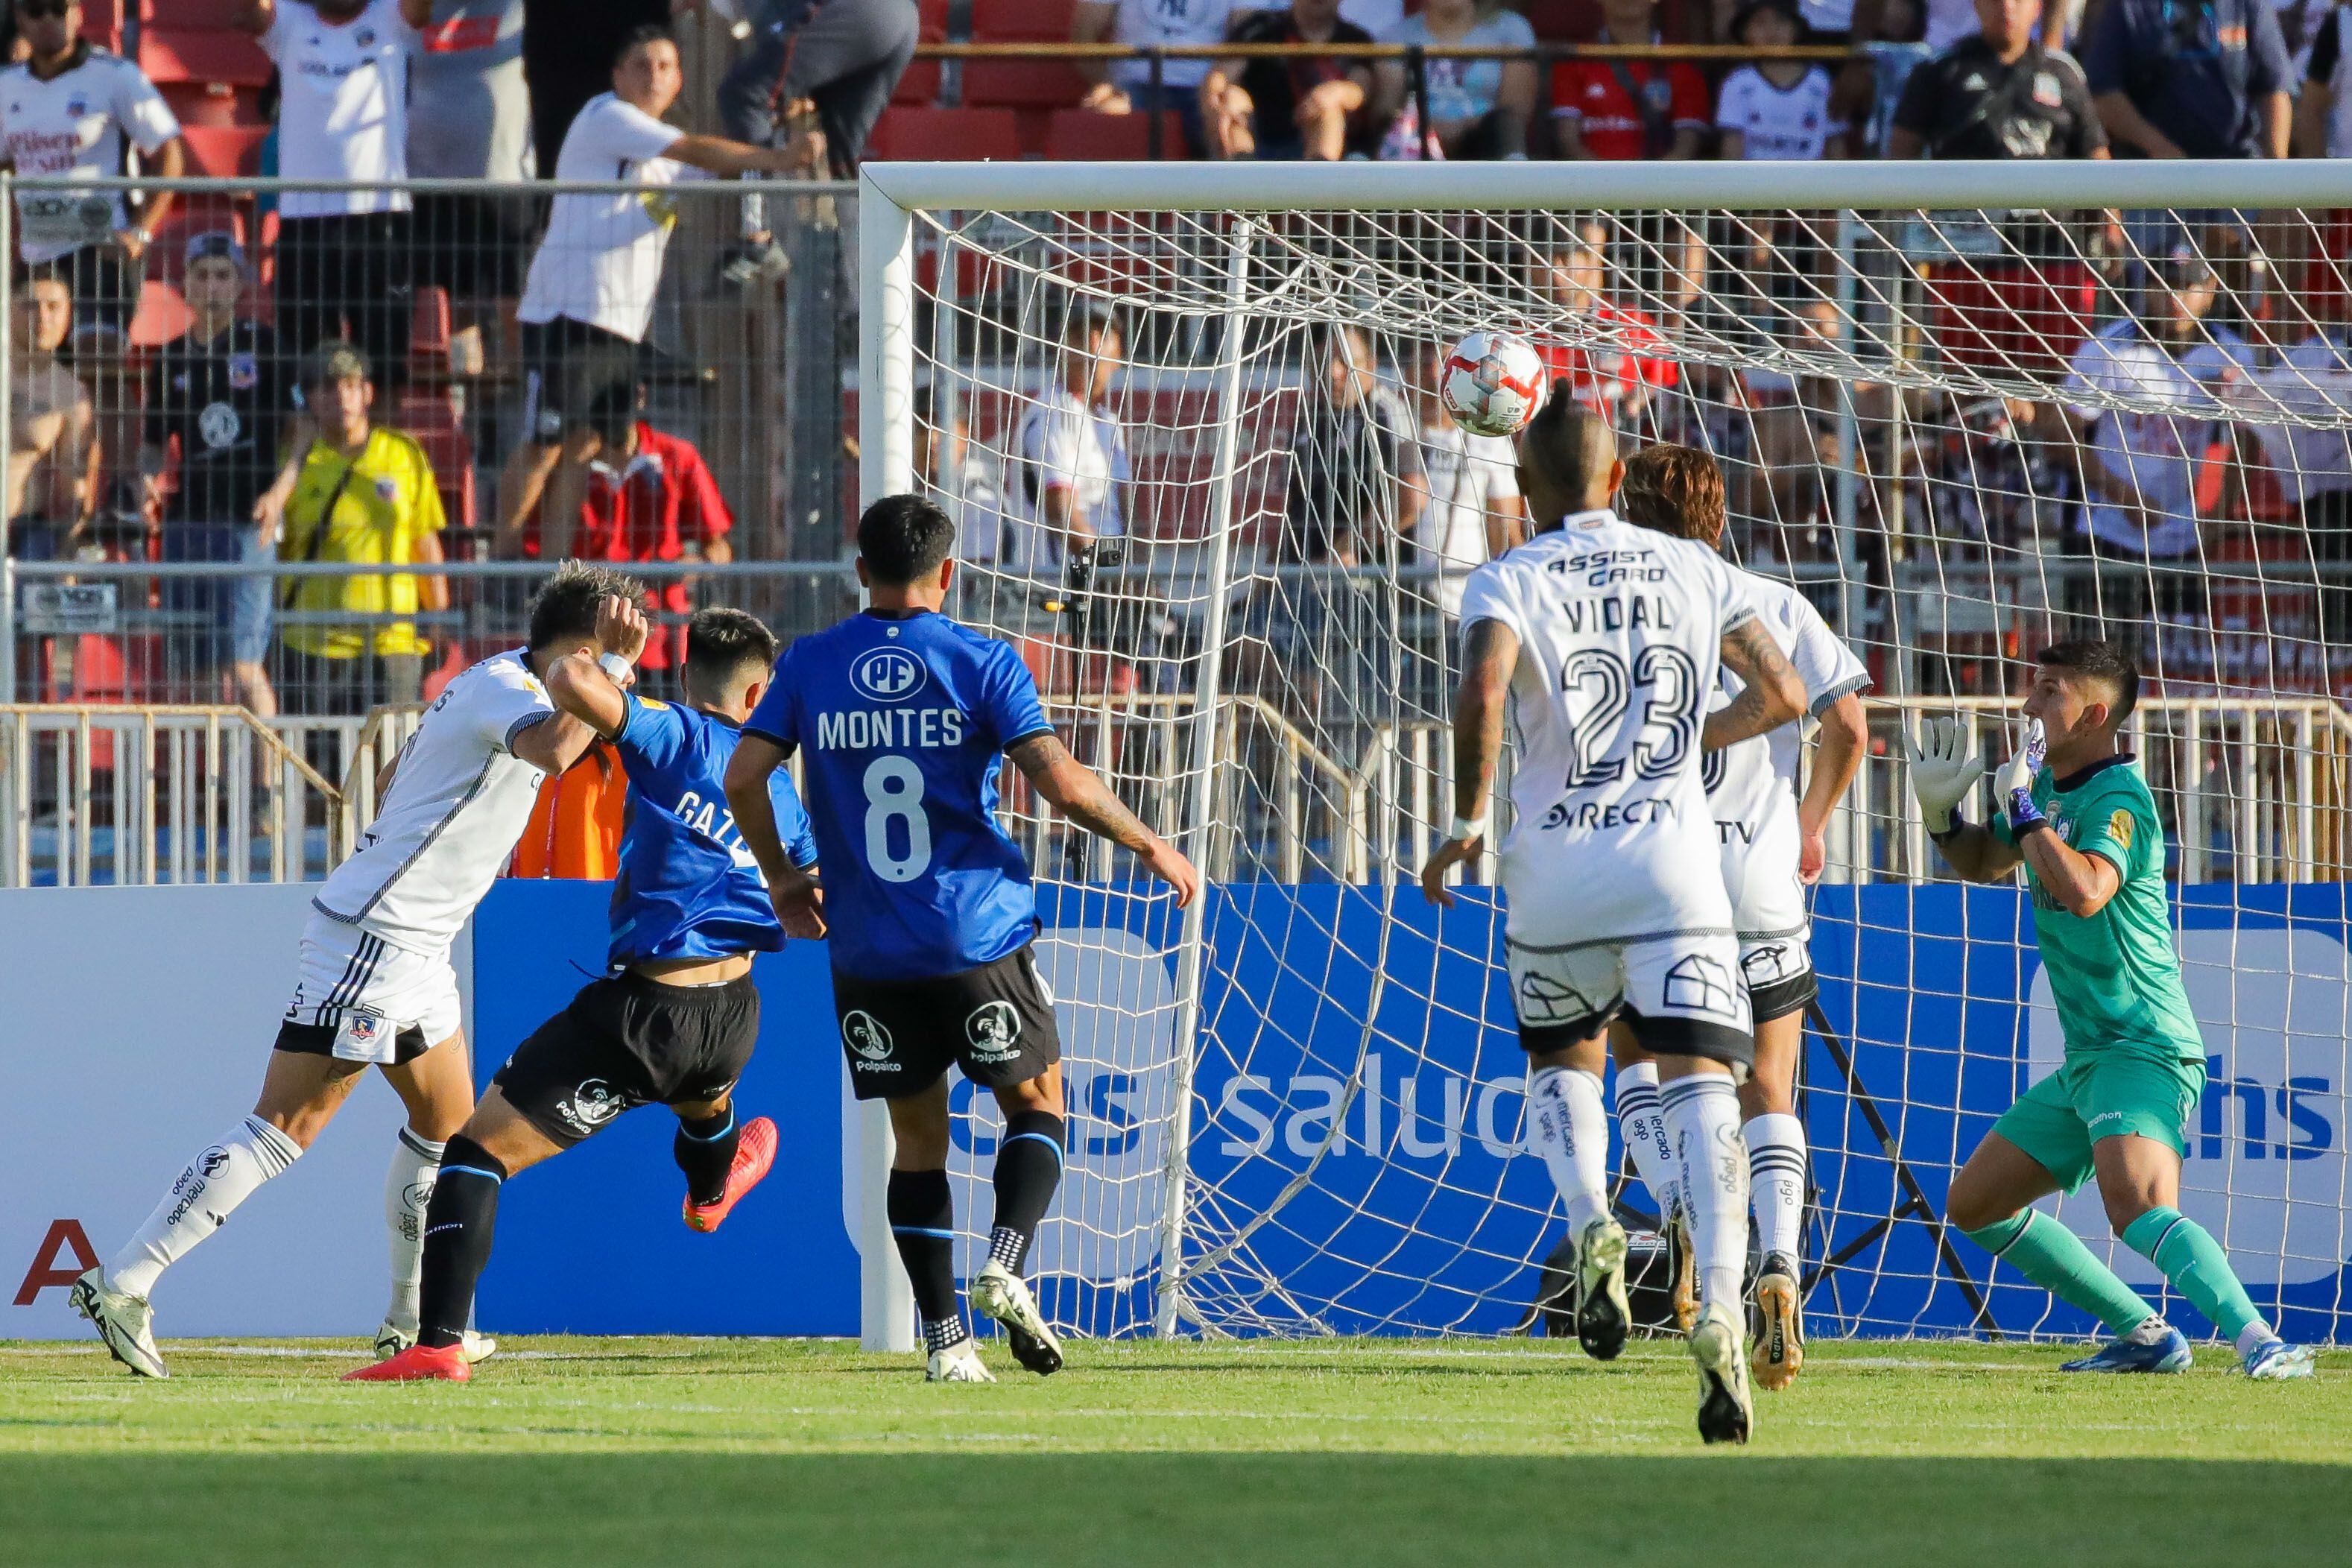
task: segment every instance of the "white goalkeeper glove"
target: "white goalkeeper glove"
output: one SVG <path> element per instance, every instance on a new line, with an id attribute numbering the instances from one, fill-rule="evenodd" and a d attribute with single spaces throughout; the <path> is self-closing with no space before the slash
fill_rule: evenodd
<path id="1" fill-rule="evenodd" d="M 2021 744 L 1998 773 L 1997 789 L 2013 834 L 2045 825 L 2043 816 L 2032 800 L 2032 784 L 2046 756 L 2046 739 L 2041 720 L 2030 720 Z"/>
<path id="2" fill-rule="evenodd" d="M 1953 829 L 1955 809 L 1971 793 L 1984 771 L 1984 760 L 1969 749 L 1968 727 L 1961 719 L 1927 718 L 1918 734 L 1908 742 L 1910 784 L 1929 834 L 1941 835 Z"/>

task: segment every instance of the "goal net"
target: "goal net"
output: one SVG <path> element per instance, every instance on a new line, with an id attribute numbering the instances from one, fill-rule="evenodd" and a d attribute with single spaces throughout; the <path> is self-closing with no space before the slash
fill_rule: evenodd
<path id="1" fill-rule="evenodd" d="M 959 519 L 959 614 L 1023 648 L 1072 748 L 1204 868 L 1211 891 L 1189 911 L 1009 782 L 1005 810 L 1041 884 L 1044 968 L 1061 1004 L 1070 1092 L 1069 1178 L 1031 1260 L 1049 1314 L 1082 1333 L 1505 1333 L 1536 1324 L 1563 1228 L 1541 1161 L 1524 1150 L 1523 1092 L 1491 858 L 1441 917 L 1415 879 L 1453 812 L 1449 719 L 1464 575 L 1528 527 L 1505 443 L 1464 437 L 1433 396 L 1444 349 L 1474 329 L 1523 333 L 1632 446 L 1674 440 L 1713 453 L 1728 486 L 1728 555 L 1799 585 L 1869 667 L 1869 754 L 1825 832 L 1800 1108 L 1812 1150 L 1804 1260 L 1814 1334 L 2085 1334 L 2094 1328 L 1943 1227 L 1944 1194 L 1959 1161 L 2062 1047 L 2021 887 L 1962 889 L 1932 854 L 1906 782 L 1902 736 L 1926 714 L 1961 714 L 1998 762 L 2037 648 L 2092 632 L 2131 641 L 2150 678 L 2129 734 L 2161 805 L 2177 931 L 2211 1077 L 2186 1121 L 2185 1207 L 2225 1242 L 2259 1304 L 2297 1338 L 2339 1338 L 2347 1201 L 2347 616 L 2352 614 L 2352 361 L 2346 349 L 2352 176 L 2281 168 L 2250 212 L 2246 166 L 1201 167 L 873 165 L 861 195 L 863 481 L 868 496 L 920 484 Z M 960 1088 L 955 1159 L 965 1233 L 985 1235 L 995 1110 Z M 2057 1212 L 2144 1289 L 2163 1283 L 2107 1230 L 2090 1193 Z M 1628 1174 L 1618 1191 L 1643 1279 L 1654 1201 Z"/>

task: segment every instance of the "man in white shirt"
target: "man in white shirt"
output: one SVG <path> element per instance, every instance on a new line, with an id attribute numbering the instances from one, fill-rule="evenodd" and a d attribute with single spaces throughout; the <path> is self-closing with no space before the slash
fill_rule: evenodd
<path id="1" fill-rule="evenodd" d="M 289 181 L 362 182 L 360 188 L 289 190 L 278 196 L 276 293 L 279 337 L 289 353 L 307 353 L 324 339 L 347 337 L 362 349 L 388 386 L 406 383 L 413 316 L 411 200 L 406 188 L 411 67 L 431 12 L 431 0 L 246 0 L 234 23 L 253 35 L 279 72 L 278 174 Z"/>
<path id="2" fill-rule="evenodd" d="M 0 160 L 19 177 L 125 174 L 130 146 L 138 148 L 143 171 L 169 182 L 184 173 L 184 150 L 179 125 L 156 89 L 134 63 L 82 39 L 79 0 L 19 0 L 15 13 L 28 55 L 0 72 Z M 77 338 L 100 335 L 89 347 L 101 362 L 120 351 L 138 305 L 145 251 L 174 196 L 167 184 L 146 190 L 134 222 L 121 195 L 65 190 L 16 191 L 16 248 L 28 274 L 63 278 L 74 300 Z"/>
<path id="3" fill-rule="evenodd" d="M 1071 40 L 1079 43 L 1116 42 L 1139 48 L 1223 44 L 1232 16 L 1245 8 L 1229 0 L 1078 0 L 1071 20 Z M 1109 114 L 1177 112 L 1191 156 L 1204 153 L 1198 92 L 1212 66 L 1206 58 L 1165 59 L 1161 62 L 1159 94 L 1153 98 L 1149 64 L 1141 58 L 1113 61 L 1086 60 L 1072 62 L 1091 84 L 1080 106 Z"/>
<path id="4" fill-rule="evenodd" d="M 1514 547 L 1523 538 L 1525 510 L 1516 478 L 1517 457 L 1507 438 L 1470 435 L 1445 412 L 1438 395 L 1447 348 L 1433 339 L 1421 346 L 1414 391 L 1420 419 L 1420 472 L 1405 481 L 1425 496 L 1415 537 L 1420 563 L 1441 572 L 1433 590 L 1450 621 L 1460 615 L 1464 577 L 1470 569 Z"/>
<path id="5" fill-rule="evenodd" d="M 1120 366 L 1123 341 L 1117 320 L 1107 307 L 1082 301 L 1072 308 L 1062 332 L 1058 380 L 1029 406 L 1017 426 L 1009 459 L 1013 483 L 1003 570 L 1010 578 L 1028 578 L 1031 589 L 1066 590 L 1074 642 L 1087 642 L 1092 605 L 1088 590 L 1097 566 L 1115 564 L 1128 529 L 1129 497 L 1133 477 L 1125 434 L 1108 403 L 1111 382 Z"/>
<path id="6" fill-rule="evenodd" d="M 611 182 L 635 189 L 561 193 L 552 201 L 547 227 L 532 259 L 518 312 L 527 370 L 521 439 L 504 464 L 499 489 L 499 537 L 520 540 L 526 518 L 544 500 L 550 515 L 573 516 L 583 500 L 590 465 L 604 448 L 601 428 L 635 406 L 641 345 L 649 326 L 677 207 L 666 189 L 707 174 L 782 174 L 795 166 L 799 147 L 772 150 L 683 131 L 662 121 L 684 87 L 679 50 L 667 28 L 647 24 L 626 34 L 613 64 L 613 90 L 590 100 L 572 121 L 555 166 L 558 182 Z"/>
<path id="7" fill-rule="evenodd" d="M 95 1324 L 112 1355 L 141 1376 L 168 1376 L 152 1336 L 150 1296 L 164 1269 L 215 1231 L 262 1183 L 289 1170 L 330 1122 L 370 1065 L 382 1070 L 409 1110 L 384 1190 L 394 1280 L 392 1304 L 375 1343 L 380 1359 L 395 1354 L 416 1338 L 423 1221 L 446 1141 L 462 1127 L 475 1104 L 450 945 L 514 850 L 546 776 L 561 776 L 595 739 L 590 725 L 555 708 L 542 681 L 551 665 L 575 653 L 599 659 L 618 684 L 628 685 L 646 636 L 641 584 L 614 571 L 571 561 L 555 573 L 531 605 L 530 646 L 480 661 L 445 688 L 382 784 L 380 812 L 354 851 L 320 887 L 302 938 L 298 977 L 254 1110 L 188 1163 L 129 1243 L 107 1264 L 86 1272 L 73 1289 L 71 1303 Z"/>

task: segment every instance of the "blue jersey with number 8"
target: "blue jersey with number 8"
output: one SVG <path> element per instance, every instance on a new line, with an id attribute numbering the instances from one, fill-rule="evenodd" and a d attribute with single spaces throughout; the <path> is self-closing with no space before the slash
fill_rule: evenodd
<path id="1" fill-rule="evenodd" d="M 1032 675 L 1015 649 L 933 612 L 866 612 L 793 643 L 778 660 L 773 681 L 745 729 L 803 753 L 806 803 L 816 840 L 834 968 L 863 979 L 921 979 L 961 972 L 1003 959 L 1033 939 L 1037 924 L 1030 868 L 997 819 L 999 772 L 1006 747 L 1050 731 Z"/>

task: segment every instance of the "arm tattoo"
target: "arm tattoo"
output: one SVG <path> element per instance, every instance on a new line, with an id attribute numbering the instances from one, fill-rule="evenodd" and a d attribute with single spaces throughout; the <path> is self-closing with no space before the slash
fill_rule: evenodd
<path id="1" fill-rule="evenodd" d="M 1457 701 L 1454 734 L 1456 815 L 1469 819 L 1482 816 L 1501 750 L 1507 687 L 1518 654 L 1516 634 L 1497 621 L 1483 620 L 1472 624 L 1466 637 L 1461 693 Z"/>
<path id="2" fill-rule="evenodd" d="M 1771 688 L 1764 678 L 1776 685 L 1781 679 L 1795 680 L 1794 668 L 1759 620 L 1752 617 L 1727 635 L 1727 640 L 1750 661 L 1751 668 L 1741 672 L 1744 682 L 1742 690 L 1728 705 L 1706 717 L 1702 740 L 1703 749 L 1715 750 L 1765 732 L 1775 726 L 1768 722 Z"/>
<path id="3" fill-rule="evenodd" d="M 1055 735 L 1043 734 L 1017 743 L 1006 753 L 1038 789 L 1071 820 L 1092 832 L 1140 854 L 1149 849 L 1157 837 L 1093 772 L 1076 761 Z"/>

